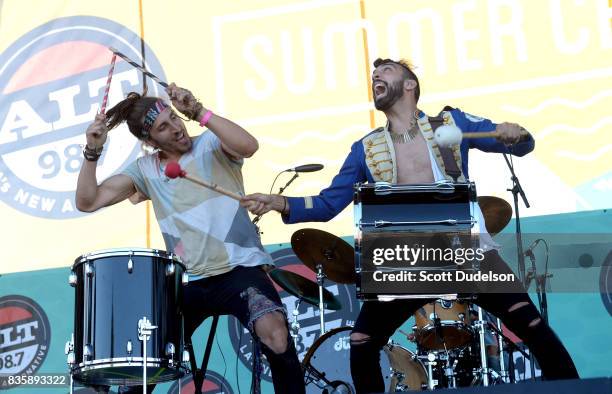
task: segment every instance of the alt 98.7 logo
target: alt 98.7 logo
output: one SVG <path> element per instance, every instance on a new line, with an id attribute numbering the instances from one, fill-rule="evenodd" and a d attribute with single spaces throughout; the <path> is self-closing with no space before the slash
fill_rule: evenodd
<path id="1" fill-rule="evenodd" d="M 124 26 L 103 18 L 79 16 L 55 19 L 25 34 L 6 49 L 0 56 L 0 200 L 22 212 L 38 217 L 62 219 L 82 215 L 74 207 L 74 193 L 82 160 L 82 147 L 85 142 L 85 131 L 99 110 L 104 92 L 112 54 L 107 47 L 112 46 L 136 60 L 140 59 L 140 38 Z M 122 169 L 138 155 L 140 145 L 124 125 L 111 132 L 98 165 L 98 180 L 100 181 Z M 109 107 L 122 100 L 129 91 L 141 91 L 142 75 L 124 61 L 117 60 L 109 95 Z M 147 68 L 160 77 L 165 78 L 160 65 L 151 49 L 147 48 Z M 159 96 L 163 94 L 158 85 L 150 84 L 149 94 Z"/>
<path id="2" fill-rule="evenodd" d="M 15 380 L 10 378 L 15 376 L 26 377 L 32 375 L 40 368 L 48 353 L 51 334 L 48 318 L 40 306 L 30 298 L 16 295 L 11 295 L 0 298 L 0 389 L 6 389 L 15 385 Z"/>

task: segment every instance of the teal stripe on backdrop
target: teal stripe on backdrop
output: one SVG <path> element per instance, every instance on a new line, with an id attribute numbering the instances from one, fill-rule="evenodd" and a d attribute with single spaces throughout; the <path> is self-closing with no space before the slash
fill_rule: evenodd
<path id="1" fill-rule="evenodd" d="M 598 293 L 555 294 L 549 294 L 549 314 L 551 324 L 572 355 L 582 377 L 612 376 L 612 369 L 610 362 L 612 358 L 612 317 L 604 304 L 602 296 Z M 51 327 L 51 339 L 50 350 L 38 374 L 67 372 L 64 345 L 72 333 L 74 304 L 73 288 L 68 285 L 69 268 L 62 268 L 4 275 L 0 276 L 0 297 L 8 295 L 20 295 L 34 299 L 46 311 Z M 523 230 L 525 234 L 575 233 L 612 233 L 612 212 L 601 210 L 595 211 L 526 218 L 522 220 Z M 227 331 L 227 321 L 224 316 L 220 321 L 215 344 L 211 358 L 210 369 L 225 377 L 236 393 L 238 382 L 242 393 L 250 390 L 251 373 L 236 356 Z M 197 360 L 201 360 L 210 324 L 208 320 L 196 332 L 194 339 Z M 412 347 L 401 334 L 396 334 L 393 339 L 410 348 Z M 270 252 L 289 247 L 288 243 L 267 246 Z M 30 393 L 33 389 L 10 389 L 9 393 Z M 165 393 L 171 385 L 167 382 L 154 392 Z M 45 393 L 66 393 L 67 389 L 45 389 Z M 263 392 L 272 392 L 271 384 L 264 381 Z M 606 253 L 605 247 L 599 242 L 601 250 L 593 252 L 599 256 Z M 515 227 L 512 221 L 503 233 L 511 233 Z M 412 330 L 412 322 L 408 321 L 402 328 L 406 331 Z M 344 237 L 348 242 L 352 244 L 352 237 Z M 601 266 L 601 261 L 595 261 L 595 267 Z"/>

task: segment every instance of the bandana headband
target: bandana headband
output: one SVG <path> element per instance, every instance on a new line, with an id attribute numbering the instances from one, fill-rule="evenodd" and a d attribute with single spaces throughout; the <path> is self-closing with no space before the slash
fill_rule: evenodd
<path id="1" fill-rule="evenodd" d="M 145 115 L 143 124 L 142 133 L 143 137 L 147 137 L 150 135 L 150 131 L 155 121 L 159 114 L 169 107 L 162 99 L 158 99 L 147 111 Z"/>

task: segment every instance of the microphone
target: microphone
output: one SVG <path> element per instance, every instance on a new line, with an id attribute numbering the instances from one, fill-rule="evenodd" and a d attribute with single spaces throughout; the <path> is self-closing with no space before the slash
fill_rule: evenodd
<path id="1" fill-rule="evenodd" d="M 296 167 L 285 170 L 285 172 L 298 172 L 296 173 L 303 172 L 314 172 L 322 170 L 325 167 L 321 164 L 304 164 L 306 165 L 301 165 Z"/>

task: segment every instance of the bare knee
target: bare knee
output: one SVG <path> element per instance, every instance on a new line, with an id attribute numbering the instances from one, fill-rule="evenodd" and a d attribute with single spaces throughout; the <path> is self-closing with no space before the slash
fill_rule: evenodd
<path id="1" fill-rule="evenodd" d="M 537 318 L 533 320 L 529 323 L 528 327 L 532 328 L 541 323 L 542 319 L 541 318 Z"/>
<path id="2" fill-rule="evenodd" d="M 512 312 L 529 305 L 529 302 L 523 301 L 524 302 L 519 302 L 515 304 L 514 304 L 507 310 L 510 312 Z"/>
<path id="3" fill-rule="evenodd" d="M 362 333 L 358 332 L 355 332 L 351 333 L 350 338 L 351 345 L 357 345 L 366 343 L 370 341 L 371 337 L 369 335 Z"/>
<path id="4" fill-rule="evenodd" d="M 512 305 L 508 310 L 509 312 L 513 312 L 521 308 L 523 308 L 529 305 L 529 302 L 523 301 Z M 536 317 L 528 323 L 528 327 L 530 328 L 534 328 L 535 327 L 543 321 L 540 317 Z"/>
<path id="5" fill-rule="evenodd" d="M 284 316 L 279 311 L 275 311 L 266 314 L 259 318 L 255 322 L 255 332 L 260 341 L 273 352 L 276 354 L 282 354 L 288 349 L 288 332 Z"/>

